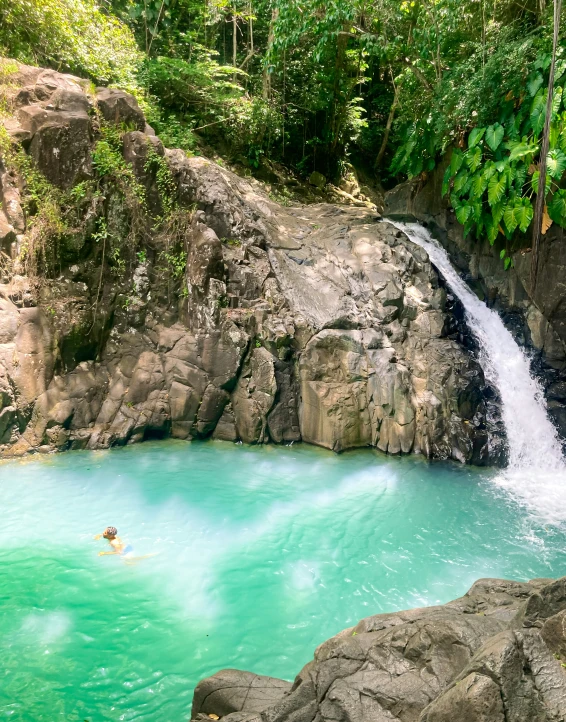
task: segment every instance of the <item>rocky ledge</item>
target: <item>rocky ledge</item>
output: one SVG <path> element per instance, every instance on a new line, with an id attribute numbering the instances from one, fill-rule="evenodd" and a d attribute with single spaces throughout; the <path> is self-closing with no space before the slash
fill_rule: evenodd
<path id="1" fill-rule="evenodd" d="M 0 162 L 0 245 L 2 252 L 0 295 L 0 452 L 5 455 L 80 448 L 104 448 L 167 435 L 183 439 L 211 437 L 248 443 L 305 441 L 338 451 L 369 445 L 390 453 L 416 453 L 480 464 L 502 462 L 505 447 L 495 397 L 472 353 L 459 340 L 447 294 L 425 251 L 380 219 L 375 210 L 327 205 L 284 207 L 273 201 L 256 181 L 241 178 L 209 160 L 165 148 L 147 124 L 135 99 L 122 91 L 91 88 L 78 78 L 14 63 L 4 68 L 2 94 L 12 114 L 3 120 L 9 143 Z M 53 238 L 53 225 L 39 225 L 40 209 L 29 191 L 29 179 L 9 159 L 22 156 L 71 202 L 72 225 Z M 117 161 L 111 144 L 118 136 L 121 173 L 110 174 L 105 167 Z M 129 177 L 136 183 L 134 195 L 123 186 Z M 56 260 L 41 265 L 56 247 Z"/>
<path id="2" fill-rule="evenodd" d="M 558 580 L 538 579 L 525 583 L 494 579 L 478 580 L 465 596 L 445 605 L 369 617 L 319 646 L 313 660 L 302 669 L 293 683 L 236 670 L 224 670 L 200 682 L 194 693 L 192 720 L 220 719 L 224 722 L 562 722 L 566 721 L 566 577 Z"/>

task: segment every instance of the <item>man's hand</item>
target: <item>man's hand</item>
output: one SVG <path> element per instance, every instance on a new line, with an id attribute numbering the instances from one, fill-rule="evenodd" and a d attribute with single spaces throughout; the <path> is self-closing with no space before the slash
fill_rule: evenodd
<path id="1" fill-rule="evenodd" d="M 104 535 L 101 533 L 94 536 L 95 541 L 96 540 L 98 540 Z"/>

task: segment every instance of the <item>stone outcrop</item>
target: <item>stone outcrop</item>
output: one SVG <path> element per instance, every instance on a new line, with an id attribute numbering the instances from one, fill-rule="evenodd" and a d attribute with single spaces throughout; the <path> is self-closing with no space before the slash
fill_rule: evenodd
<path id="1" fill-rule="evenodd" d="M 501 462 L 504 455 L 494 396 L 473 356 L 459 340 L 443 287 L 426 254 L 369 208 L 326 205 L 283 207 L 272 201 L 255 181 L 243 179 L 207 159 L 163 148 L 131 95 L 112 89 L 91 90 L 78 78 L 20 65 L 8 80 L 14 116 L 4 124 L 14 144 L 19 144 L 53 185 L 65 191 L 84 181 L 95 188 L 73 232 L 73 246 L 60 255 L 55 271 L 26 275 L 25 250 L 34 228 L 33 208 L 22 211 L 23 181 L 5 159 L 1 174 L 3 259 L 0 293 L 0 442 L 3 454 L 83 448 L 105 448 L 156 437 L 239 439 L 247 443 L 308 441 L 337 451 L 371 445 L 390 453 L 420 452 L 428 456 L 483 464 Z M 142 210 L 133 208 L 118 185 L 102 178 L 91 156 L 102 128 L 111 125 L 122 132 L 123 155 L 145 197 Z M 163 194 L 163 173 L 167 172 L 168 203 Z"/>
<path id="2" fill-rule="evenodd" d="M 255 675 L 226 669 L 200 682 L 195 691 L 191 718 L 199 719 L 211 713 L 231 722 L 400 722 L 564 722 L 566 718 L 566 624 L 566 577 L 557 581 L 540 579 L 525 583 L 483 578 L 476 582 L 465 596 L 445 605 L 369 617 L 319 646 L 312 661 L 303 668 L 288 691 L 269 678 L 263 678 L 262 688 L 270 690 L 263 702 L 247 708 L 241 704 L 241 687 L 252 686 Z M 216 703 L 215 690 L 220 690 Z"/>
<path id="3" fill-rule="evenodd" d="M 449 253 L 453 262 L 464 273 L 469 284 L 486 303 L 498 310 L 519 344 L 528 349 L 533 357 L 533 370 L 539 379 L 545 392 L 549 413 L 562 437 L 566 440 L 566 303 L 562 280 L 566 271 L 566 247 L 563 229 L 554 223 L 543 238 L 539 267 L 539 275 L 534 294 L 531 288 L 531 265 L 530 238 L 518 236 L 514 245 L 520 249 L 510 253 L 514 264 L 506 271 L 499 257 L 500 248 L 496 241 L 495 248 L 491 247 L 486 239 L 476 240 L 471 233 L 466 238 L 447 199 L 442 197 L 442 181 L 449 155 L 429 176 L 402 183 L 385 195 L 385 215 L 408 215 L 430 225 Z"/>

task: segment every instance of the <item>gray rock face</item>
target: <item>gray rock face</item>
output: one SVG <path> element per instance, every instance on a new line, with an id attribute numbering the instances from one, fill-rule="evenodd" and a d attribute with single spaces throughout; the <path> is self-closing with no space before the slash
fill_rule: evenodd
<path id="1" fill-rule="evenodd" d="M 555 582 L 540 580 L 522 583 L 491 579 L 479 580 L 464 597 L 442 606 L 373 616 L 322 644 L 283 697 L 239 718 L 252 722 L 328 722 L 338 720 L 349 722 L 517 722 L 563 722 L 566 718 L 566 665 L 555 650 L 564 643 L 566 632 L 556 617 L 566 612 L 566 578 Z M 229 679 L 237 673 L 230 669 L 200 682 L 195 692 L 193 719 L 203 710 L 202 699 L 226 673 Z M 222 698 L 216 707 L 211 697 L 205 711 L 223 717 L 242 709 L 225 703 Z"/>
<path id="2" fill-rule="evenodd" d="M 63 263 L 58 278 L 29 279 L 19 274 L 17 258 L 0 287 L 0 369 L 12 394 L 3 398 L 2 453 L 21 454 L 34 449 L 101 448 L 169 435 L 184 439 L 210 437 L 251 443 L 308 441 L 337 451 L 371 445 L 389 453 L 417 453 L 467 462 L 492 463 L 501 459 L 491 452 L 488 418 L 494 412 L 480 367 L 450 331 L 452 323 L 444 291 L 426 253 L 367 208 L 321 205 L 283 208 L 269 199 L 257 182 L 246 181 L 206 159 L 163 148 L 158 138 L 147 133 L 144 117 L 133 98 L 120 90 L 98 89 L 94 100 L 87 96 L 77 78 L 21 66 L 9 83 L 18 112 L 10 131 L 15 142 L 23 142 L 39 168 L 56 184 L 66 189 L 90 173 L 92 147 L 97 131 L 89 110 L 94 102 L 104 121 L 135 129 L 123 132 L 123 154 L 145 195 L 144 211 L 136 217 L 112 184 L 103 188 L 104 201 L 85 210 L 79 263 Z M 28 232 L 17 191 L 19 181 L 1 167 L 3 215 L 0 219 L 4 248 L 23 243 Z M 155 224 L 165 208 L 157 173 L 170 168 L 169 191 L 176 209 L 169 223 Z M 101 220 L 119 249 L 103 256 L 92 231 Z M 67 138 L 58 155 L 47 138 Z M 120 259 L 125 246 L 133 248 L 128 258 Z"/>

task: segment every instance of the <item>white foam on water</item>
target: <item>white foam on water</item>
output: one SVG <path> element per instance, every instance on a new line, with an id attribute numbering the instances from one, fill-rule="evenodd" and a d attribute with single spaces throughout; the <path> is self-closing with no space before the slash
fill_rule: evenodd
<path id="1" fill-rule="evenodd" d="M 71 615 L 67 612 L 59 611 L 54 611 L 50 612 L 36 612 L 29 614 L 23 619 L 17 638 L 26 643 L 34 643 L 42 646 L 46 646 L 58 641 L 62 641 L 67 637 L 72 625 Z"/>
<path id="2" fill-rule="evenodd" d="M 458 297 L 465 309 L 467 322 L 479 345 L 479 361 L 486 377 L 499 391 L 502 405 L 502 416 L 507 435 L 509 450 L 509 467 L 495 477 L 495 482 L 517 501 L 526 506 L 544 522 L 556 524 L 566 522 L 566 466 L 556 430 L 548 416 L 542 390 L 536 379 L 530 374 L 530 360 L 515 341 L 498 314 L 486 306 L 463 281 L 452 264 L 446 251 L 431 235 L 428 230 L 418 223 L 403 223 L 386 221 L 406 234 L 411 241 L 425 249 L 434 265 L 442 275 L 452 292 Z"/>

